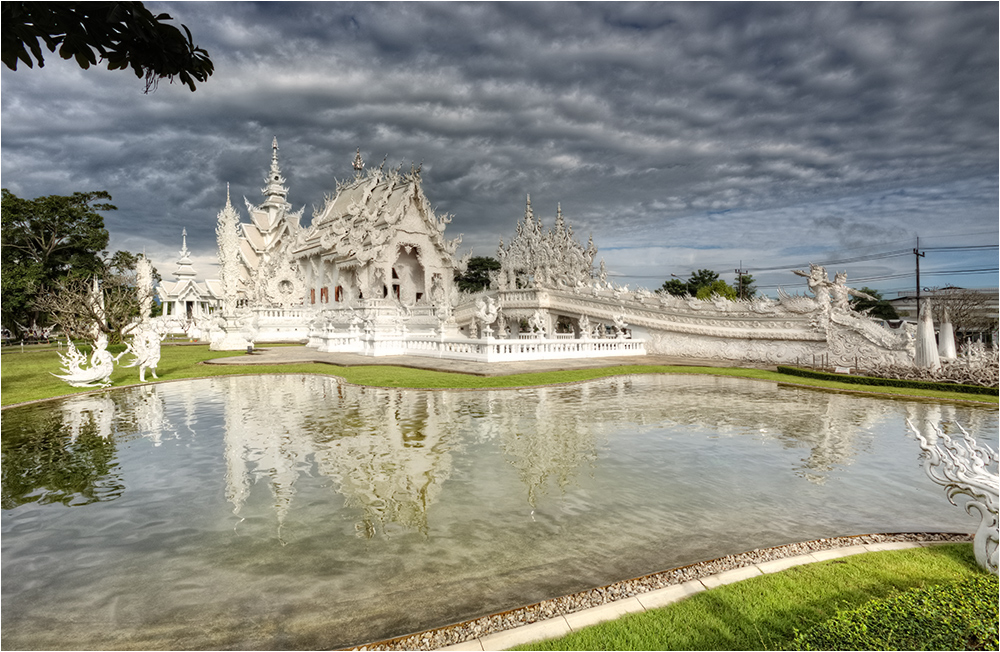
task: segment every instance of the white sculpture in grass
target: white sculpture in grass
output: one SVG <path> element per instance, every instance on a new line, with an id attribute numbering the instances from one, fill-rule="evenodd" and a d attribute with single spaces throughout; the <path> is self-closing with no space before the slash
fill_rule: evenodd
<path id="1" fill-rule="evenodd" d="M 925 456 L 924 470 L 930 479 L 945 488 L 948 499 L 955 506 L 955 496 L 966 495 L 969 499 L 964 508 L 971 516 L 975 511 L 981 519 L 974 538 L 974 549 L 977 563 L 994 574 L 998 574 L 998 507 L 1000 503 L 1000 479 L 997 454 L 988 444 L 978 444 L 966 430 L 957 424 L 963 439 L 954 439 L 945 433 L 939 425 L 931 425 L 931 433 L 922 433 L 907 419 L 907 426 L 917 437 Z"/>
<path id="2" fill-rule="evenodd" d="M 161 354 L 160 342 L 166 337 L 167 329 L 160 320 L 151 320 L 142 326 L 141 330 L 136 333 L 128 344 L 125 352 L 134 356 L 134 360 L 122 366 L 129 367 L 139 367 L 139 376 L 140 382 L 146 382 L 145 375 L 146 369 L 150 370 L 153 378 L 157 380 L 156 370 Z"/>
<path id="3" fill-rule="evenodd" d="M 153 285 L 153 268 L 149 260 L 143 255 L 138 258 L 136 265 L 136 288 L 140 310 L 140 321 L 132 328 L 133 336 L 124 353 L 129 353 L 135 357 L 125 367 L 139 367 L 140 382 L 145 382 L 145 372 L 149 368 L 154 379 L 158 378 L 155 371 L 160 357 L 160 343 L 165 337 L 168 330 L 161 320 L 149 318 L 152 303 Z"/>
<path id="4" fill-rule="evenodd" d="M 86 355 L 76 349 L 72 342 L 68 340 L 68 350 L 66 354 L 58 353 L 63 365 L 63 374 L 51 374 L 75 387 L 107 387 L 111 385 L 110 376 L 114 369 L 115 358 L 107 351 L 108 340 L 106 335 L 101 332 L 96 339 L 93 352 L 88 365 Z"/>

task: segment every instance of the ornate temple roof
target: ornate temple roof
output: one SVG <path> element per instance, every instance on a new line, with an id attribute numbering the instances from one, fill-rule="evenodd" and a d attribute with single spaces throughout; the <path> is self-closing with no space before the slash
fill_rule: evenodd
<path id="1" fill-rule="evenodd" d="M 266 186 L 260 190 L 266 199 L 259 205 L 254 205 L 245 200 L 251 222 L 240 224 L 241 234 L 241 252 L 248 268 L 256 269 L 261 261 L 296 236 L 300 229 L 299 223 L 304 208 L 295 212 L 291 211 L 292 205 L 286 200 L 289 190 L 284 184 L 286 181 L 281 172 L 278 160 L 278 147 L 276 136 L 272 143 L 272 157 L 269 171 L 264 178 Z"/>
<path id="2" fill-rule="evenodd" d="M 442 254 L 452 257 L 462 237 L 447 241 L 443 236 L 446 225 L 452 220 L 450 215 L 437 216 L 422 190 L 419 168 L 413 168 L 406 174 L 396 169 L 384 171 L 384 164 L 378 168 L 358 169 L 360 158 L 355 157 L 357 174 L 352 180 L 339 183 L 335 195 L 327 197 L 323 208 L 314 213 L 313 222 L 295 250 L 296 256 L 316 253 L 342 260 L 355 259 L 361 263 L 381 258 L 384 249 L 408 216 L 416 214 L 421 222 L 420 228 Z"/>
<path id="3" fill-rule="evenodd" d="M 182 229 L 182 247 L 176 269 L 172 272 L 176 278 L 172 281 L 161 281 L 158 287 L 157 292 L 162 301 L 212 301 L 220 299 L 222 295 L 221 286 L 218 280 L 208 280 L 201 282 L 196 280 L 197 272 L 193 267 L 189 251 L 186 244 L 186 229 Z"/>

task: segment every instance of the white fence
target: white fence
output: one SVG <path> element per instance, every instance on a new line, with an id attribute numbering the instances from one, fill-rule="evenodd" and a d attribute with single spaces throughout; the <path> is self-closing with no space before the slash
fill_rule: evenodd
<path id="1" fill-rule="evenodd" d="M 620 339 L 493 339 L 443 338 L 438 336 L 409 334 L 405 335 L 367 334 L 356 332 L 314 334 L 309 340 L 318 342 L 317 349 L 322 352 L 349 352 L 376 357 L 398 355 L 411 355 L 485 362 L 608 357 L 645 355 L 645 344 L 643 340 Z"/>

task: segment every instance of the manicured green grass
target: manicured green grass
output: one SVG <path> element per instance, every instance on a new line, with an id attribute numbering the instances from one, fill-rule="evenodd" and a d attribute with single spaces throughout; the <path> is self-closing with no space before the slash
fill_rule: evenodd
<path id="1" fill-rule="evenodd" d="M 952 584 L 923 587 L 884 599 L 873 600 L 855 609 L 840 613 L 833 618 L 797 636 L 794 645 L 797 650 L 835 650 L 854 649 L 879 650 L 1000 650 L 1000 621 L 998 617 L 997 598 L 1000 591 L 997 575 L 981 574 L 968 577 Z"/>
<path id="2" fill-rule="evenodd" d="M 872 600 L 890 597 L 915 588 L 952 584 L 985 573 L 976 566 L 971 544 L 953 544 L 888 552 L 870 553 L 796 567 L 779 573 L 758 577 L 697 594 L 669 607 L 636 614 L 581 630 L 561 638 L 515 648 L 522 650 L 773 650 L 794 649 L 795 635 L 827 621 L 839 612 L 856 608 Z M 997 610 L 996 595 L 991 608 Z"/>
<path id="3" fill-rule="evenodd" d="M 340 376 L 350 383 L 382 387 L 479 389 L 516 387 L 574 382 L 617 375 L 649 373 L 685 373 L 739 377 L 845 391 L 863 391 L 889 396 L 925 397 L 930 399 L 973 401 L 997 404 L 997 397 L 942 391 L 884 387 L 864 387 L 831 381 L 801 378 L 759 369 L 646 365 L 615 365 L 610 361 L 608 367 L 489 377 L 379 365 L 340 367 L 317 363 L 280 365 L 224 366 L 198 364 L 208 359 L 246 355 L 242 352 L 211 352 L 206 345 L 164 345 L 157 373 L 162 381 L 209 376 L 284 373 L 304 373 Z M 0 388 L 3 406 L 89 391 L 70 387 L 51 374 L 61 371 L 57 350 L 50 349 L 21 352 L 15 346 L 3 352 Z M 111 378 L 115 387 L 138 384 L 138 370 L 133 368 L 117 367 Z M 124 349 L 112 347 L 114 353 Z"/>

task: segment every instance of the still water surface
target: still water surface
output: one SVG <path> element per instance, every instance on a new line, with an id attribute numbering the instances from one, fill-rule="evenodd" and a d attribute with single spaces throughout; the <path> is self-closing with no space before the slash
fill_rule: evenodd
<path id="1" fill-rule="evenodd" d="M 917 443 L 906 432 L 904 420 L 957 420 L 986 442 L 997 439 L 996 408 L 863 397 L 723 377 L 635 376 L 556 387 L 495 391 L 411 391 L 343 386 L 334 379 L 307 375 L 218 378 L 148 386 L 6 410 L 3 415 L 2 620 L 3 648 L 326 648 L 358 644 L 428 628 L 635 576 L 754 548 L 829 536 L 892 531 L 973 531 L 971 519 L 922 474 Z"/>

